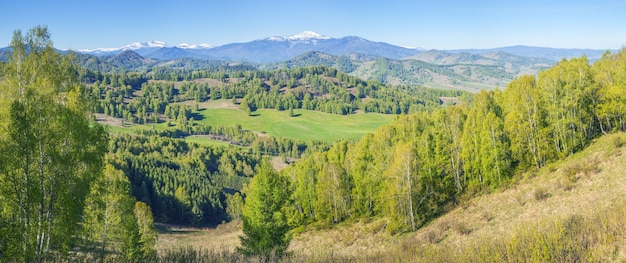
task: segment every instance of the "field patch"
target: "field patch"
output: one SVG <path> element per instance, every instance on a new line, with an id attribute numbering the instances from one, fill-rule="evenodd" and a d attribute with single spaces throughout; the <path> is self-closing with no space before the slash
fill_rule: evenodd
<path id="1" fill-rule="evenodd" d="M 367 113 L 348 115 L 339 115 L 306 110 L 294 110 L 296 117 L 289 117 L 289 111 L 281 111 L 264 109 L 255 111 L 250 115 L 241 110 L 225 106 L 222 102 L 200 110 L 198 113 L 203 117 L 198 123 L 227 126 L 241 125 L 243 129 L 265 133 L 272 136 L 281 137 L 285 137 L 303 140 L 320 140 L 328 142 L 333 142 L 340 139 L 357 139 L 369 132 L 373 132 L 379 127 L 388 123 L 394 118 L 394 115 L 389 115 L 374 113 Z"/>

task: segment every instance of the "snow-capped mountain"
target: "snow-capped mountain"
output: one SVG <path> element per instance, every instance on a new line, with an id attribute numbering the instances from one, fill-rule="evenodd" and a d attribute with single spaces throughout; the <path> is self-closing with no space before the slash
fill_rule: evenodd
<path id="1" fill-rule="evenodd" d="M 180 44 L 175 46 L 175 47 L 183 49 L 206 49 L 214 47 L 212 44 L 192 44 L 182 43 Z"/>
<path id="2" fill-rule="evenodd" d="M 273 36 L 265 39 L 267 40 L 280 42 L 289 41 L 301 41 L 322 40 L 327 40 L 332 39 L 328 36 L 322 35 L 318 33 L 311 31 L 306 31 L 290 36 Z"/>
<path id="3" fill-rule="evenodd" d="M 115 48 L 106 48 L 88 49 L 84 49 L 78 50 L 78 52 L 96 55 L 109 55 L 121 53 L 123 51 L 128 50 L 132 50 L 134 51 L 142 49 L 156 49 L 166 47 L 166 43 L 161 41 L 153 40 L 148 42 L 135 42 L 121 47 Z"/>
<path id="4" fill-rule="evenodd" d="M 259 63 L 273 62 L 290 59 L 310 51 L 318 51 L 334 55 L 341 55 L 356 53 L 395 59 L 410 56 L 420 52 L 416 50 L 397 46 L 381 42 L 374 42 L 358 37 L 350 37 L 334 38 L 311 31 L 306 31 L 290 36 L 274 36 L 243 43 L 235 43 L 218 46 L 206 44 L 189 44 L 185 43 L 174 46 L 169 46 L 163 41 L 136 42 L 119 48 L 105 48 L 89 50 L 77 50 L 80 52 L 100 56 L 115 55 L 127 50 L 131 50 L 146 58 L 165 60 L 187 57 L 204 59 L 245 61 Z"/>
<path id="5" fill-rule="evenodd" d="M 84 49 L 78 50 L 78 52 L 88 54 L 99 56 L 117 55 L 127 50 L 131 50 L 143 56 L 148 56 L 152 53 L 157 51 L 161 49 L 173 48 L 188 49 L 206 49 L 214 47 L 210 44 L 192 44 L 182 43 L 175 46 L 171 46 L 164 42 L 156 40 L 145 42 L 135 42 L 121 47 L 115 48 L 106 48 L 88 49 Z"/>
<path id="6" fill-rule="evenodd" d="M 416 50 L 400 47 L 381 42 L 374 42 L 358 37 L 350 37 L 334 38 L 311 31 L 305 31 L 301 33 L 289 36 L 274 36 L 243 43 L 235 43 L 219 46 L 199 52 L 206 58 L 221 60 L 226 60 L 245 61 L 259 63 L 264 63 L 280 61 L 290 59 L 310 51 L 318 51 L 333 55 L 343 55 L 355 53 L 391 58 L 395 59 L 410 56 L 420 52 Z"/>
<path id="7" fill-rule="evenodd" d="M 161 48 L 166 46 L 166 43 L 161 41 L 155 40 L 147 42 L 136 42 L 122 47 L 123 50 L 135 50 L 143 48 Z"/>

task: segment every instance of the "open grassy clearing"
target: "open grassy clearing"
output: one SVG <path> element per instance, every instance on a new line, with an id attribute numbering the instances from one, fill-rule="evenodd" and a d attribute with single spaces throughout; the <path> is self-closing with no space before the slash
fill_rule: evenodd
<path id="1" fill-rule="evenodd" d="M 295 236 L 289 248 L 294 254 L 309 256 L 311 260 L 328 258 L 328 254 L 363 261 L 370 259 L 410 259 L 425 248 L 450 248 L 448 253 L 456 253 L 468 244 L 480 244 L 516 234 L 523 233 L 526 227 L 541 224 L 551 225 L 554 220 L 561 220 L 577 216 L 588 218 L 599 217 L 614 209 L 623 210 L 626 199 L 626 133 L 619 133 L 599 138 L 585 150 L 541 169 L 522 174 L 516 178 L 517 182 L 505 189 L 462 202 L 459 206 L 415 232 L 391 237 L 385 230 L 387 221 L 383 219 L 372 219 L 368 221 L 346 222 L 329 229 L 311 229 Z M 180 239 L 183 245 L 215 250 L 224 249 L 231 251 L 237 246 L 242 227 L 237 223 L 229 223 L 213 229 L 206 229 L 188 234 L 175 235 L 167 232 L 162 233 L 158 242 L 159 249 L 175 249 L 180 245 L 172 240 Z M 609 247 L 593 247 L 594 253 L 607 254 L 606 261 L 626 261 L 626 241 L 626 233 L 622 233 Z M 626 216 L 621 223 L 626 226 Z"/>
<path id="2" fill-rule="evenodd" d="M 225 141 L 216 140 L 214 139 L 208 138 L 208 136 L 198 135 L 193 135 L 185 138 L 186 141 L 204 145 L 216 146 L 227 147 L 231 147 L 249 148 L 244 146 L 234 145 Z"/>
<path id="3" fill-rule="evenodd" d="M 333 142 L 340 139 L 358 139 L 367 133 L 375 131 L 377 128 L 390 122 L 396 116 L 376 113 L 361 113 L 343 116 L 315 111 L 303 110 L 294 110 L 295 116 L 290 118 L 289 111 L 281 111 L 264 109 L 253 112 L 251 116 L 239 109 L 230 101 L 221 100 L 206 102 L 199 104 L 200 109 L 197 113 L 196 123 L 212 125 L 230 126 L 241 125 L 243 129 L 260 132 L 273 136 L 305 140 L 321 140 L 327 142 Z M 167 127 L 167 123 L 140 125 L 126 123 L 125 127 L 121 127 L 122 119 L 100 116 L 98 121 L 109 126 L 112 132 L 127 132 L 131 130 L 152 129 L 163 129 Z M 211 139 L 200 137 L 189 137 L 188 140 L 199 143 L 210 143 Z"/>
<path id="4" fill-rule="evenodd" d="M 281 111 L 264 109 L 253 112 L 251 116 L 240 110 L 227 107 L 212 107 L 207 104 L 207 108 L 201 109 L 199 113 L 203 118 L 197 122 L 213 125 L 222 125 L 226 126 L 241 125 L 244 129 L 266 133 L 272 136 L 293 138 L 303 140 L 320 140 L 328 142 L 332 142 L 340 139 L 357 139 L 369 132 L 373 132 L 377 128 L 390 122 L 395 116 L 375 113 L 346 115 L 346 116 L 339 115 L 306 110 L 294 110 L 295 117 L 289 117 L 289 111 Z"/>

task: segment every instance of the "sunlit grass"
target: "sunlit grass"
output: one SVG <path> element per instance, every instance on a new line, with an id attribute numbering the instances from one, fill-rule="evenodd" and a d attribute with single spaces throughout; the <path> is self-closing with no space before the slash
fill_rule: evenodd
<path id="1" fill-rule="evenodd" d="M 345 115 L 346 116 L 306 110 L 294 110 L 295 117 L 289 117 L 289 111 L 266 110 L 266 109 L 254 111 L 250 116 L 241 110 L 229 108 L 208 108 L 199 112 L 204 118 L 197 122 L 212 125 L 222 125 L 226 126 L 241 125 L 243 129 L 266 133 L 272 136 L 283 137 L 304 140 L 320 140 L 328 142 L 332 142 L 341 139 L 359 139 L 367 133 L 375 131 L 379 127 L 388 123 L 394 118 L 394 115 L 389 115 L 373 113 Z"/>
<path id="2" fill-rule="evenodd" d="M 243 129 L 267 134 L 273 136 L 290 138 L 307 141 L 312 140 L 319 140 L 331 143 L 341 139 L 358 139 L 370 132 L 374 132 L 377 128 L 390 122 L 396 115 L 392 115 L 373 113 L 363 113 L 347 115 L 339 115 L 307 110 L 294 110 L 294 117 L 290 116 L 290 112 L 267 109 L 258 110 L 249 115 L 243 111 L 224 101 L 219 101 L 211 103 L 204 103 L 200 106 L 208 106 L 195 113 L 197 118 L 193 122 L 207 125 L 232 127 L 239 124 Z M 108 126 L 111 132 L 126 133 L 137 130 L 150 129 L 160 130 L 168 127 L 168 123 L 140 125 L 135 124 L 131 125 L 127 122 L 127 127 Z M 200 137 L 194 138 L 190 137 L 186 139 L 198 143 L 212 143 L 210 139 Z M 176 121 L 172 121 L 170 125 L 175 125 Z"/>

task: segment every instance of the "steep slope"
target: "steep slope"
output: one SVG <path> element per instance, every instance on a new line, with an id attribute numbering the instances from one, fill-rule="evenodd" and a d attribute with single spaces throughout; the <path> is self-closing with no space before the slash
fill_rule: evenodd
<path id="1" fill-rule="evenodd" d="M 291 59 L 304 53 L 312 51 L 318 51 L 334 55 L 346 55 L 352 53 L 359 53 L 395 59 L 413 55 L 420 51 L 396 46 L 382 42 L 375 42 L 359 37 L 354 36 L 339 38 L 332 38 L 309 32 L 311 34 L 300 34 L 295 36 L 285 37 L 272 37 L 244 43 L 234 43 L 216 47 L 197 52 L 197 54 L 213 59 L 241 60 L 259 63 L 265 63 Z"/>
<path id="2" fill-rule="evenodd" d="M 584 232 L 589 254 L 582 261 L 623 262 L 626 258 L 626 245 L 623 241 L 626 228 L 626 158 L 626 133 L 618 133 L 599 138 L 586 149 L 563 160 L 538 170 L 520 175 L 517 182 L 505 189 L 464 201 L 460 205 L 416 232 L 392 237 L 384 231 L 388 222 L 384 219 L 373 219 L 356 222 L 348 222 L 330 229 L 316 230 L 314 226 L 307 229 L 300 229 L 292 241 L 289 249 L 293 252 L 294 258 L 309 262 L 467 262 L 473 260 L 480 262 L 493 262 L 502 261 L 482 256 L 495 253 L 494 243 L 510 242 L 517 237 L 518 242 L 528 241 L 528 233 L 540 237 L 542 229 L 560 227 L 572 235 L 591 229 L 597 232 Z M 211 229 L 197 229 L 165 228 L 165 232 L 160 235 L 157 246 L 160 251 L 173 250 L 188 246 L 211 251 L 234 251 L 239 244 L 240 222 L 234 222 Z M 519 250 L 520 256 L 529 256 L 528 251 Z M 599 229 L 592 225 L 600 225 Z"/>
<path id="3" fill-rule="evenodd" d="M 146 57 L 161 60 L 171 60 L 188 57 L 198 57 L 186 49 L 175 47 L 165 47 L 156 50 L 145 55 Z"/>
<path id="4" fill-rule="evenodd" d="M 339 258 L 345 257 L 365 261 L 373 258 L 385 261 L 415 261 L 419 254 L 427 263 L 439 256 L 445 260 L 464 261 L 465 253 L 476 253 L 480 251 L 470 250 L 496 242 L 508 242 L 513 234 L 521 236 L 536 229 L 540 229 L 565 220 L 586 220 L 600 217 L 616 225 L 611 228 L 607 226 L 605 231 L 616 228 L 626 231 L 626 216 L 610 221 L 611 211 L 626 213 L 626 147 L 626 134 L 620 133 L 601 137 L 586 149 L 564 160 L 535 171 L 521 175 L 516 183 L 506 189 L 464 201 L 456 208 L 427 225 L 416 232 L 397 237 L 389 236 L 383 232 L 386 220 L 376 220 L 345 225 L 332 230 L 316 230 L 304 233 L 296 237 L 290 248 L 296 253 L 303 253 L 312 256 L 321 252 L 332 253 Z M 626 243 L 622 242 L 624 236 L 613 237 L 613 241 L 609 240 L 613 234 L 606 232 L 585 234 L 608 240 L 589 240 L 589 249 L 596 258 L 600 258 L 604 261 L 622 261 L 626 259 Z M 482 253 L 487 253 L 490 248 L 484 247 Z"/>

